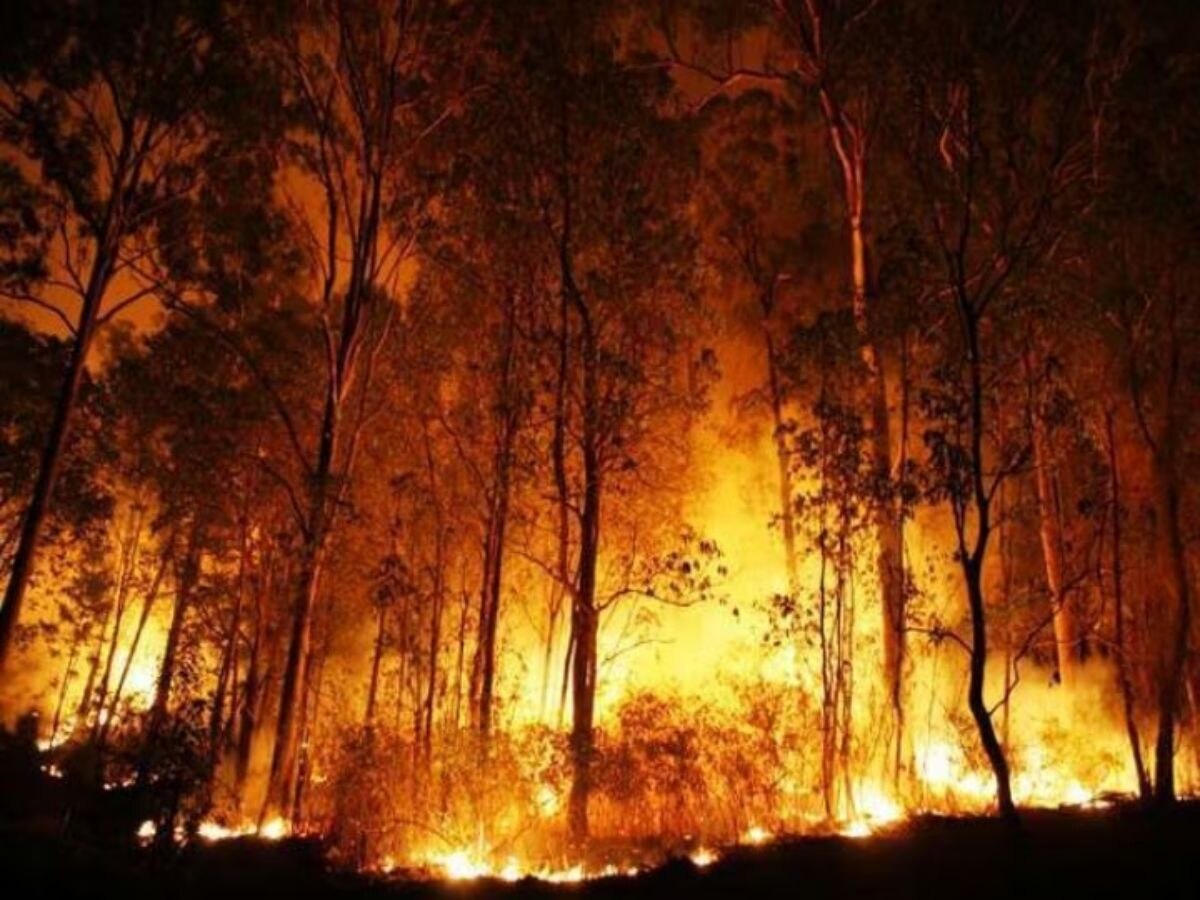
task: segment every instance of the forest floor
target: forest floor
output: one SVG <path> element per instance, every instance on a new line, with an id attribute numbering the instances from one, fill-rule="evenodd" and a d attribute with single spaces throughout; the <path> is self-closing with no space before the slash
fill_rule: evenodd
<path id="1" fill-rule="evenodd" d="M 704 870 L 683 859 L 632 877 L 616 877 L 569 885 L 489 881 L 442 883 L 385 880 L 329 868 L 316 842 L 297 840 L 269 843 L 247 838 L 190 846 L 167 860 L 127 844 L 124 848 L 79 842 L 10 822 L 0 826 L 0 869 L 6 889 L 23 885 L 37 897 L 162 897 L 225 900 L 232 897 L 360 898 L 506 898 L 775 897 L 808 898 L 861 897 L 915 898 L 1086 897 L 1200 897 L 1200 804 L 1187 803 L 1166 814 L 1153 814 L 1131 808 L 1026 812 L 1023 832 L 1015 836 L 994 820 L 923 818 L 870 838 L 799 838 L 759 847 L 731 849 Z"/>
<path id="2" fill-rule="evenodd" d="M 1022 829 L 1016 834 L 995 819 L 920 817 L 867 838 L 801 837 L 759 846 L 726 849 L 717 861 L 701 869 L 682 859 L 639 874 L 563 885 L 534 881 L 422 882 L 361 874 L 331 866 L 318 841 L 297 839 L 272 842 L 246 837 L 209 844 L 199 841 L 163 854 L 138 846 L 133 837 L 145 810 L 132 807 L 122 791 L 100 791 L 89 804 L 72 795 L 71 778 L 48 778 L 29 751 L 17 753 L 0 740 L 0 880 L 3 896 L 225 899 L 237 897 L 362 898 L 427 900 L 485 898 L 658 898 L 662 897 L 939 898 L 1119 897 L 1200 898 L 1200 801 L 1185 802 L 1168 811 L 1149 811 L 1126 803 L 1105 808 L 1024 811 Z"/>

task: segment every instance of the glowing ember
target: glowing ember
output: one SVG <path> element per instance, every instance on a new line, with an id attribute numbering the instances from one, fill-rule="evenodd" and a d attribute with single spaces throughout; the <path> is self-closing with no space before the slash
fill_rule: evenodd
<path id="1" fill-rule="evenodd" d="M 860 819 L 848 823 L 839 833 L 843 836 L 851 838 L 862 838 L 871 836 L 873 833 L 872 827 L 865 821 Z"/>
<path id="2" fill-rule="evenodd" d="M 701 847 L 694 851 L 690 856 L 691 862 L 698 868 L 705 868 L 716 862 L 718 858 L 717 854 L 708 848 Z"/>
<path id="3" fill-rule="evenodd" d="M 152 841 L 157 832 L 155 824 L 152 820 L 144 820 L 137 831 L 137 836 L 139 843 L 145 845 Z"/>
<path id="4" fill-rule="evenodd" d="M 742 840 L 745 843 L 753 845 L 761 845 L 771 840 L 772 834 L 760 826 L 756 825 L 749 828 L 744 834 Z"/>
<path id="5" fill-rule="evenodd" d="M 871 784 L 861 788 L 857 800 L 857 808 L 864 823 L 870 823 L 875 826 L 881 826 L 898 821 L 903 818 L 904 812 L 898 803 L 876 785 Z"/>
<path id="6" fill-rule="evenodd" d="M 492 874 L 492 870 L 484 863 L 472 857 L 469 853 L 459 850 L 446 855 L 441 861 L 440 865 L 445 876 L 451 880 L 469 880 L 488 876 Z"/>
<path id="7" fill-rule="evenodd" d="M 515 882 L 527 879 L 555 884 L 575 883 L 593 879 L 636 875 L 639 870 L 631 865 L 623 869 L 613 864 L 609 864 L 598 870 L 588 871 L 580 863 L 565 869 L 525 866 L 515 857 L 509 856 L 501 866 L 493 866 L 481 852 L 465 849 L 459 849 L 450 852 L 430 855 L 425 858 L 425 862 L 438 876 L 451 881 L 471 881 L 481 879 L 495 879 L 507 882 Z"/>
<path id="8" fill-rule="evenodd" d="M 505 881 L 512 882 L 518 881 L 523 877 L 518 863 L 515 858 L 510 857 L 498 874 L 500 878 Z"/>
<path id="9" fill-rule="evenodd" d="M 211 820 L 206 820 L 198 826 L 197 835 L 205 841 L 214 842 L 233 838 L 254 837 L 272 841 L 281 839 L 287 836 L 289 832 L 288 824 L 282 818 L 276 817 L 265 821 L 261 827 L 249 822 L 233 827 Z"/>
<path id="10" fill-rule="evenodd" d="M 281 818 L 275 817 L 264 823 L 257 833 L 259 837 L 268 840 L 278 840 L 284 838 L 289 832 L 289 827 L 287 822 Z"/>

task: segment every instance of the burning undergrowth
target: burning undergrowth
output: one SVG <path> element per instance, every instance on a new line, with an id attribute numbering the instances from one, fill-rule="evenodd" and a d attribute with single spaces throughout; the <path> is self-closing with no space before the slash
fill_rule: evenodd
<path id="1" fill-rule="evenodd" d="M 985 814 L 993 803 L 994 787 L 970 726 L 929 696 L 920 698 L 936 712 L 915 724 L 912 753 L 898 779 L 885 772 L 886 748 L 865 721 L 849 746 L 848 778 L 824 791 L 819 745 L 804 739 L 820 722 L 820 711 L 795 702 L 791 684 L 761 681 L 725 686 L 725 703 L 700 695 L 638 691 L 627 696 L 597 728 L 591 803 L 591 839 L 586 849 L 573 846 L 562 814 L 572 775 L 569 743 L 561 731 L 542 724 L 499 731 L 483 746 L 473 730 L 441 735 L 427 745 L 384 723 L 312 748 L 299 822 L 262 818 L 244 805 L 205 768 L 211 763 L 201 751 L 188 756 L 180 748 L 203 747 L 203 737 L 181 730 L 169 734 L 171 753 L 148 759 L 124 755 L 118 741 L 106 759 L 90 761 L 103 776 L 102 790 L 114 797 L 143 797 L 139 810 L 158 806 L 134 827 L 141 844 L 162 844 L 165 826 L 176 844 L 241 839 L 274 840 L 303 833 L 320 841 L 333 865 L 394 878 L 536 880 L 563 882 L 636 873 L 680 857 L 706 867 L 737 845 L 764 845 L 785 836 L 830 834 L 859 839 L 901 826 L 914 814 Z M 1058 686 L 1023 688 L 1013 720 L 1023 723 L 1008 736 L 1016 798 L 1023 807 L 1103 807 L 1136 790 L 1114 726 L 1105 726 L 1103 673 L 1098 668 L 1094 687 L 1069 694 Z M 83 764 L 69 742 L 43 754 L 43 771 L 78 788 Z M 1075 717 L 1091 715 L 1094 740 L 1081 747 L 1070 738 Z M 831 795 L 838 805 L 830 816 L 824 804 Z M 873 778 L 856 774 L 874 769 L 885 773 Z"/>

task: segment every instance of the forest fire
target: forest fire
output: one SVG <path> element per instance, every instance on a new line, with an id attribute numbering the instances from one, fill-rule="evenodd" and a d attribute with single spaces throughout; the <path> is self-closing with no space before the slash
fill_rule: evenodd
<path id="1" fill-rule="evenodd" d="M 1200 12 L 1174 3 L 887 0 L 271 0 L 46 0 L 0 16 L 0 792 L 0 847 L 56 840 L 151 878 L 262 859 L 367 880 L 569 884 L 779 875 L 787 858 L 882 860 L 910 840 L 939 859 L 974 841 L 1009 860 L 1028 824 L 1074 822 L 1160 845 L 1200 785 L 1200 479 L 1200 195 L 1193 188 L 1200 135 Z"/>

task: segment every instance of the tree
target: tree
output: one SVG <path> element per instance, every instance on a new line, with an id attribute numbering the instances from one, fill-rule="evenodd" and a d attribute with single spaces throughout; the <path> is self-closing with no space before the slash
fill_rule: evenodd
<path id="1" fill-rule="evenodd" d="M 124 279 L 137 238 L 149 236 L 158 217 L 194 188 L 213 133 L 208 128 L 235 58 L 230 12 L 224 4 L 178 2 L 169 4 L 50 3 L 7 10 L 4 25 L 16 51 L 4 54 L 0 103 L 6 146 L 21 163 L 4 168 L 5 189 L 19 196 L 24 239 L 6 240 L 3 296 L 54 316 L 72 336 L 70 353 L 15 552 L 0 617 L 0 668 L 9 663 L 11 647 L 84 378 L 86 363 L 98 328 L 151 292 Z M 29 256 L 38 250 L 58 255 L 53 266 Z M 62 302 L 79 307 L 74 317 L 61 307 Z M 37 172 L 36 187 L 25 181 Z"/>
<path id="2" fill-rule="evenodd" d="M 601 615 L 616 597 L 603 584 L 604 523 L 614 516 L 624 481 L 650 476 L 654 443 L 662 441 L 672 417 L 688 407 L 686 372 L 678 357 L 692 312 L 690 240 L 685 221 L 686 190 L 692 167 L 688 130 L 658 113 L 671 87 L 663 73 L 626 63 L 613 52 L 603 7 L 584 10 L 571 3 L 549 2 L 510 12 L 503 37 L 513 69 L 507 84 L 514 97 L 506 109 L 521 169 L 530 179 L 528 202 L 542 236 L 541 253 L 553 287 L 542 323 L 549 395 L 545 402 L 557 520 L 555 560 L 544 567 L 562 584 L 571 602 L 568 670 L 570 674 L 572 783 L 568 805 L 569 830 L 575 844 L 588 837 L 587 806 L 592 783 L 598 635 Z"/>
<path id="3" fill-rule="evenodd" d="M 1032 435 L 998 432 L 992 419 L 993 397 L 1003 396 L 1014 375 L 1012 357 L 1003 350 L 1011 338 L 1022 287 L 1049 260 L 1086 197 L 1086 166 L 1090 158 L 1089 133 L 1075 99 L 1088 69 L 1086 47 L 1071 11 L 1057 10 L 1003 22 L 987 12 L 972 10 L 951 18 L 936 10 L 913 8 L 913 36 L 929 34 L 935 26 L 942 37 L 935 49 L 919 38 L 904 55 L 906 108 L 917 111 L 905 136 L 905 153 L 926 210 L 925 238 L 928 260 L 927 302 L 947 304 L 955 329 L 942 337 L 941 360 L 923 400 L 931 425 L 926 432 L 934 496 L 950 504 L 970 616 L 968 705 L 995 776 L 1000 815 L 1016 824 L 1007 759 L 998 739 L 984 692 L 988 645 L 985 567 L 994 524 L 993 502 L 1002 483 L 1025 467 L 1032 453 Z M 1032 87 L 1005 77 L 1001 60 L 1044 72 L 1048 59 L 1056 59 L 1054 77 Z"/>
<path id="4" fill-rule="evenodd" d="M 320 411 L 311 443 L 304 440 L 295 417 L 260 370 L 262 387 L 277 396 L 274 405 L 286 430 L 300 480 L 288 487 L 302 539 L 298 596 L 288 644 L 265 812 L 292 818 L 303 712 L 306 708 L 313 624 L 331 536 L 351 482 L 375 360 L 395 314 L 395 293 L 427 219 L 428 190 L 413 178 L 424 142 L 454 113 L 459 87 L 452 78 L 432 79 L 435 64 L 446 59 L 469 19 L 459 4 L 434 2 L 411 5 L 378 2 L 355 8 L 339 2 L 298 10 L 281 31 L 275 19 L 259 23 L 291 119 L 286 126 L 287 157 L 279 178 L 285 196 L 286 222 L 301 252 L 307 283 L 300 286 L 316 315 L 324 354 Z M 177 292 L 176 307 L 187 301 Z"/>
<path id="5" fill-rule="evenodd" d="M 713 230 L 707 241 L 712 246 L 713 272 L 740 297 L 734 321 L 747 320 L 747 327 L 762 344 L 766 373 L 763 385 L 738 401 L 740 406 L 767 410 L 778 469 L 779 508 L 776 515 L 782 538 L 789 593 L 799 594 L 797 524 L 789 434 L 795 427 L 791 385 L 785 365 L 789 327 L 825 288 L 823 270 L 810 264 L 808 257 L 831 250 L 832 236 L 815 174 L 807 170 L 818 153 L 803 140 L 793 111 L 777 103 L 768 92 L 746 93 L 727 103 L 714 101 L 705 106 L 706 128 L 701 141 L 704 158 L 699 228 Z"/>
<path id="6" fill-rule="evenodd" d="M 718 92 L 742 89 L 747 84 L 759 84 L 778 91 L 795 106 L 816 100 L 834 166 L 836 183 L 844 208 L 847 241 L 845 261 L 866 389 L 874 464 L 879 480 L 898 479 L 901 456 L 894 453 L 885 364 L 885 336 L 876 302 L 868 208 L 868 164 L 877 123 L 882 66 L 873 70 L 876 44 L 891 32 L 874 0 L 823 0 L 819 2 L 756 2 L 742 4 L 661 3 L 659 21 L 670 61 L 708 80 Z M 881 492 L 873 513 L 886 678 L 891 696 L 896 748 L 903 742 L 904 599 L 903 518 L 898 491 Z M 679 31 L 692 30 L 709 39 L 696 53 L 684 53 Z M 735 41 L 759 48 L 732 50 Z"/>

